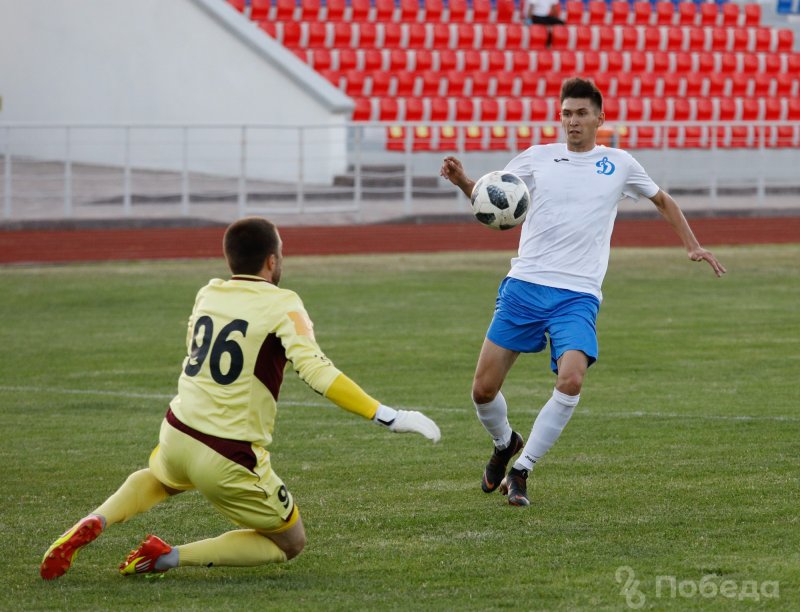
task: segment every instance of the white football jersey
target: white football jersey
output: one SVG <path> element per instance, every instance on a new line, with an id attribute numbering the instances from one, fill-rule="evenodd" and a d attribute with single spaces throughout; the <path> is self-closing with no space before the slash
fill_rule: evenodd
<path id="1" fill-rule="evenodd" d="M 505 169 L 519 176 L 527 185 L 531 194 L 531 207 L 522 227 L 518 256 L 511 261 L 510 277 L 538 284 L 592 294 L 602 300 L 601 286 L 608 266 L 610 243 L 618 202 L 626 196 L 637 200 L 640 196 L 652 197 L 660 190 L 640 164 L 625 150 L 596 146 L 592 151 L 577 153 L 568 150 L 565 143 L 531 146 L 509 162 Z"/>

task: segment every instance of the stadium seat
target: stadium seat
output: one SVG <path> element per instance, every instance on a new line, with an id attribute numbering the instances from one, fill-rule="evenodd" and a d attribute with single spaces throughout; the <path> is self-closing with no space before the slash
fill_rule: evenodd
<path id="1" fill-rule="evenodd" d="M 658 51 L 649 54 L 650 60 L 648 69 L 659 75 L 664 75 L 664 73 L 670 72 L 670 58 L 669 53 Z"/>
<path id="2" fill-rule="evenodd" d="M 386 128 L 386 146 L 387 150 L 398 151 L 402 151 L 406 150 L 406 129 L 401 126 L 394 125 Z"/>
<path id="3" fill-rule="evenodd" d="M 672 25 L 675 17 L 675 5 L 670 1 L 664 0 L 656 3 L 655 7 L 656 9 L 656 24 L 661 25 Z"/>
<path id="4" fill-rule="evenodd" d="M 763 120 L 781 120 L 783 117 L 783 104 L 781 99 L 770 97 L 768 98 L 764 98 L 764 105 L 762 117 Z"/>
<path id="5" fill-rule="evenodd" d="M 793 51 L 794 45 L 794 32 L 790 29 L 782 28 L 775 31 L 777 40 L 774 46 L 776 52 L 784 52 L 788 53 Z"/>
<path id="6" fill-rule="evenodd" d="M 418 19 L 420 11 L 420 4 L 419 0 L 399 0 L 400 8 L 400 20 L 406 22 L 416 22 Z"/>
<path id="7" fill-rule="evenodd" d="M 360 96 L 364 95 L 366 81 L 364 72 L 359 70 L 350 70 L 345 73 L 345 92 L 352 97 Z"/>
<path id="8" fill-rule="evenodd" d="M 656 88 L 658 81 L 657 77 L 654 73 L 648 72 L 638 74 L 640 75 L 635 79 L 638 83 L 637 95 L 650 97 L 656 95 Z"/>
<path id="9" fill-rule="evenodd" d="M 448 0 L 448 9 L 447 20 L 451 23 L 456 23 L 464 21 L 466 20 L 468 7 L 466 0 Z"/>
<path id="10" fill-rule="evenodd" d="M 697 5 L 693 2 L 686 1 L 678 3 L 678 24 L 686 26 L 691 26 L 695 25 L 697 14 Z"/>
<path id="11" fill-rule="evenodd" d="M 514 136 L 514 149 L 519 151 L 529 148 L 533 143 L 533 131 L 529 126 L 521 125 L 516 128 Z"/>
<path id="12" fill-rule="evenodd" d="M 343 20 L 346 6 L 345 0 L 326 0 L 326 7 L 324 19 L 327 22 L 333 22 Z"/>
<path id="13" fill-rule="evenodd" d="M 473 98 L 462 97 L 455 100 L 455 113 L 452 119 L 456 121 L 473 121 L 475 113 L 475 106 Z M 482 75 L 488 79 L 488 76 L 483 73 L 479 73 L 474 76 Z"/>
<path id="14" fill-rule="evenodd" d="M 714 114 L 713 102 L 708 97 L 701 97 L 694 100 L 694 105 L 693 120 L 700 121 L 709 121 L 713 120 Z"/>
<path id="15" fill-rule="evenodd" d="M 567 0 L 565 6 L 565 22 L 571 24 L 580 24 L 584 22 L 584 2 L 581 0 Z"/>
<path id="16" fill-rule="evenodd" d="M 355 33 L 354 47 L 359 49 L 374 48 L 377 40 L 377 29 L 376 24 L 369 22 L 351 22 Z"/>
<path id="17" fill-rule="evenodd" d="M 470 89 L 470 95 L 474 97 L 480 97 L 489 95 L 490 78 L 489 74 L 481 70 L 475 70 L 469 75 Z"/>
<path id="18" fill-rule="evenodd" d="M 489 137 L 488 150 L 506 150 L 510 149 L 509 136 L 507 128 L 505 126 L 495 125 L 489 129 Z"/>
<path id="19" fill-rule="evenodd" d="M 227 0 L 228 4 L 230 5 L 240 13 L 244 13 L 246 5 L 246 0 Z"/>
<path id="20" fill-rule="evenodd" d="M 717 114 L 717 120 L 722 121 L 732 121 L 737 119 L 736 101 L 729 98 L 719 98 L 717 101 L 718 105 Z"/>
<path id="21" fill-rule="evenodd" d="M 628 72 L 618 72 L 613 79 L 614 83 L 614 95 L 618 98 L 631 96 L 633 92 L 634 78 L 632 74 Z"/>
<path id="22" fill-rule="evenodd" d="M 561 87 L 564 77 L 561 73 L 548 73 L 542 78 L 540 74 L 539 79 L 544 81 L 544 90 L 543 95 L 556 97 L 560 95 Z"/>
<path id="23" fill-rule="evenodd" d="M 451 97 L 459 97 L 467 95 L 467 79 L 465 73 L 461 70 L 448 70 L 444 82 L 446 92 L 444 95 Z"/>
<path id="24" fill-rule="evenodd" d="M 734 51 L 746 51 L 750 50 L 750 33 L 748 29 L 740 28 L 733 28 L 730 33 L 730 49 Z"/>
<path id="25" fill-rule="evenodd" d="M 758 52 L 768 52 L 773 51 L 773 32 L 772 28 L 760 27 L 755 29 L 755 46 L 754 50 Z"/>
<path id="26" fill-rule="evenodd" d="M 422 121 L 425 117 L 425 109 L 423 101 L 423 98 L 417 97 L 409 97 L 404 99 L 404 121 Z"/>
<path id="27" fill-rule="evenodd" d="M 386 22 L 382 24 L 383 34 L 383 49 L 399 47 L 401 43 L 403 30 L 399 23 L 391 22 Z"/>
<path id="28" fill-rule="evenodd" d="M 736 97 L 741 97 L 749 95 L 749 91 L 750 80 L 748 75 L 738 72 L 730 76 L 730 90 L 729 95 Z"/>
<path id="29" fill-rule="evenodd" d="M 441 21 L 443 12 L 443 4 L 442 0 L 424 0 L 424 21 L 428 23 L 435 23 Z"/>
<path id="30" fill-rule="evenodd" d="M 514 72 L 500 71 L 496 73 L 494 94 L 492 95 L 499 97 L 505 97 L 517 95 L 515 91 L 516 78 Z"/>
<path id="31" fill-rule="evenodd" d="M 354 99 L 355 105 L 352 117 L 352 121 L 368 121 L 371 119 L 372 111 L 372 105 L 370 99 L 365 97 L 358 97 Z"/>
<path id="32" fill-rule="evenodd" d="M 759 71 L 759 58 L 756 54 L 746 53 L 745 54 L 741 54 L 738 73 L 739 72 L 750 75 L 754 74 Z"/>
<path id="33" fill-rule="evenodd" d="M 711 51 L 724 52 L 729 49 L 729 34 L 730 28 L 724 27 L 715 27 L 711 29 L 711 34 L 710 49 Z"/>
<path id="34" fill-rule="evenodd" d="M 295 19 L 295 11 L 297 7 L 297 4 L 295 0 L 275 0 L 274 7 L 274 14 L 271 18 L 275 21 L 291 21 Z"/>
<path id="35" fill-rule="evenodd" d="M 556 119 L 551 112 L 551 107 L 546 100 L 533 98 L 529 100 L 528 109 L 528 117 L 529 121 L 536 122 Z"/>
<path id="36" fill-rule="evenodd" d="M 504 102 L 504 114 L 503 119 L 509 122 L 518 121 L 522 121 L 524 117 L 523 112 L 524 107 L 522 102 L 519 98 L 515 97 L 513 98 L 506 98 Z"/>
<path id="37" fill-rule="evenodd" d="M 495 5 L 495 16 L 494 21 L 498 23 L 507 23 L 515 20 L 516 9 L 514 0 L 496 0 Z"/>
<path id="38" fill-rule="evenodd" d="M 797 78 L 794 74 L 788 73 L 780 73 L 775 76 L 775 96 L 791 97 L 797 95 L 796 90 L 795 92 Z"/>
<path id="39" fill-rule="evenodd" d="M 463 129 L 464 147 L 465 150 L 484 150 L 484 130 L 478 126 L 471 125 Z"/>
<path id="40" fill-rule="evenodd" d="M 624 115 L 626 121 L 639 121 L 643 119 L 644 115 L 644 106 L 641 98 L 635 97 L 631 97 L 620 101 L 625 108 Z"/>
<path id="41" fill-rule="evenodd" d="M 551 33 L 550 44 L 551 48 L 557 50 L 570 48 L 570 42 L 569 29 L 564 26 L 552 26 Z M 542 26 L 532 26 L 533 28 Z"/>
<path id="42" fill-rule="evenodd" d="M 470 49 L 475 48 L 476 38 L 475 34 L 476 28 L 470 23 L 461 23 L 456 26 L 457 39 L 456 48 L 463 49 Z"/>
<path id="43" fill-rule="evenodd" d="M 352 47 L 353 37 L 353 28 L 351 22 L 338 22 L 333 25 L 333 35 L 332 48 L 341 48 Z"/>
<path id="44" fill-rule="evenodd" d="M 350 6 L 346 19 L 353 24 L 362 24 L 368 21 L 370 17 L 371 7 L 371 0 L 350 0 Z M 344 19 L 345 6 L 342 0 L 335 0 L 335 10 L 340 16 L 336 19 Z M 330 0 L 325 1 L 330 11 L 331 4 Z"/>
<path id="45" fill-rule="evenodd" d="M 478 104 L 478 115 L 477 120 L 483 122 L 497 121 L 499 119 L 500 111 L 500 104 L 495 98 L 482 98 Z"/>
<path id="46" fill-rule="evenodd" d="M 394 88 L 389 90 L 390 94 L 397 97 L 410 97 L 416 95 L 417 76 L 415 73 L 403 70 L 399 70 L 392 73 L 379 72 L 378 75 L 388 75 L 391 80 L 394 84 Z"/>
<path id="47" fill-rule="evenodd" d="M 578 63 L 581 67 L 580 72 L 585 73 L 592 73 L 600 71 L 601 61 L 601 54 L 591 51 L 586 52 L 578 52 L 576 55 Z"/>
<path id="48" fill-rule="evenodd" d="M 547 29 L 539 25 L 532 25 L 526 30 L 528 31 L 522 30 L 522 39 L 519 43 L 525 48 L 524 44 L 525 40 L 525 34 L 527 34 L 527 48 L 533 50 L 546 49 L 548 37 Z M 507 41 L 508 39 L 508 29 L 507 31 Z"/>
<path id="49" fill-rule="evenodd" d="M 694 27 L 688 29 L 688 40 L 687 47 L 689 51 L 701 52 L 706 50 L 708 47 L 708 43 L 706 35 L 706 29 L 702 27 Z"/>
<path id="50" fill-rule="evenodd" d="M 490 23 L 484 23 L 477 27 L 477 32 L 480 36 L 478 48 L 486 50 L 495 50 L 498 48 L 499 36 L 499 31 L 497 25 Z"/>
<path id="51" fill-rule="evenodd" d="M 655 26 L 645 26 L 642 31 L 642 39 L 637 49 L 635 50 L 658 51 L 662 49 L 662 28 Z M 662 4 L 667 4 L 667 2 L 662 2 Z"/>
<path id="52" fill-rule="evenodd" d="M 590 50 L 611 51 L 618 50 L 616 31 L 621 28 L 621 26 L 611 26 L 602 25 L 598 26 L 593 26 L 594 37 L 591 41 Z M 622 30 L 628 30 L 627 26 L 622 28 Z"/>
<path id="53" fill-rule="evenodd" d="M 432 70 L 426 70 L 419 75 L 420 87 L 416 94 L 425 97 L 433 97 L 441 95 L 441 87 L 442 75 L 440 72 Z M 412 92 L 406 95 L 416 95 Z M 458 95 L 462 95 L 463 89 L 462 90 Z"/>
<path id="54" fill-rule="evenodd" d="M 323 22 L 312 22 L 307 25 L 307 39 L 306 46 L 313 48 L 314 47 L 330 47 L 328 35 L 329 31 L 328 25 L 333 25 Z"/>
<path id="55" fill-rule="evenodd" d="M 678 26 L 668 27 L 666 31 L 666 50 L 675 52 L 680 51 L 684 48 L 685 28 Z"/>
<path id="56" fill-rule="evenodd" d="M 605 115 L 605 119 L 608 121 L 616 121 L 620 119 L 620 106 L 619 102 L 616 98 L 606 97 L 603 101 L 603 111 Z"/>
<path id="57" fill-rule="evenodd" d="M 436 150 L 443 151 L 447 151 L 449 150 L 454 151 L 458 149 L 458 134 L 456 128 L 449 125 L 439 127 Z"/>
<path id="58" fill-rule="evenodd" d="M 744 13 L 744 26 L 758 26 L 761 22 L 761 5 L 755 2 L 749 2 L 742 5 Z"/>
<path id="59" fill-rule="evenodd" d="M 624 52 L 623 57 L 624 67 L 635 75 L 640 75 L 648 70 L 648 63 L 649 59 L 647 54 L 636 52 Z"/>
<path id="60" fill-rule="evenodd" d="M 332 59 L 330 50 L 322 48 L 320 49 L 313 49 L 310 51 L 311 59 L 310 64 L 316 71 L 329 70 L 332 66 Z"/>
<path id="61" fill-rule="evenodd" d="M 602 24 L 606 23 L 607 11 L 605 0 L 589 0 L 587 7 L 588 17 L 588 24 Z"/>
<path id="62" fill-rule="evenodd" d="M 732 74 L 738 70 L 738 58 L 736 54 L 731 52 L 727 52 L 719 55 L 719 72 L 725 75 Z"/>
<path id="63" fill-rule="evenodd" d="M 684 78 L 683 95 L 687 97 L 697 97 L 703 95 L 703 90 L 706 79 L 704 75 L 696 72 L 688 72 Z"/>
<path id="64" fill-rule="evenodd" d="M 652 4 L 648 1 L 637 1 L 632 3 L 633 9 L 633 23 L 636 25 L 650 25 L 652 16 Z"/>
<path id="65" fill-rule="evenodd" d="M 726 26 L 737 26 L 739 23 L 740 10 L 738 4 L 734 2 L 727 2 L 721 5 L 722 13 L 721 25 Z"/>
<path id="66" fill-rule="evenodd" d="M 492 3 L 488 0 L 472 0 L 472 11 L 471 18 L 472 22 L 483 24 L 489 21 L 492 11 Z"/>
<path id="67" fill-rule="evenodd" d="M 665 99 L 660 97 L 648 98 L 648 120 L 653 121 L 665 121 L 667 114 L 667 104 Z"/>
<path id="68" fill-rule="evenodd" d="M 443 97 L 435 97 L 430 99 L 430 108 L 429 119 L 434 122 L 441 122 L 449 120 L 450 112 L 450 107 L 448 99 Z"/>
<path id="69" fill-rule="evenodd" d="M 300 24 L 295 22 L 286 22 L 288 23 L 278 24 L 282 27 L 278 31 L 280 32 L 278 39 L 285 46 L 290 49 L 299 47 L 302 30 Z"/>
<path id="70" fill-rule="evenodd" d="M 606 72 L 598 72 L 590 77 L 598 89 L 602 92 L 605 97 L 611 96 L 612 76 Z"/>
<path id="71" fill-rule="evenodd" d="M 396 8 L 394 0 L 373 0 L 374 13 L 372 19 L 377 22 L 382 23 L 387 23 L 395 20 L 395 10 Z"/>
<path id="72" fill-rule="evenodd" d="M 606 72 L 618 72 L 622 70 L 624 58 L 621 51 L 608 51 L 595 55 L 599 61 L 598 70 L 602 67 Z M 586 60 L 587 54 L 584 54 L 584 65 L 586 65 Z"/>
<path id="73" fill-rule="evenodd" d="M 700 19 L 699 24 L 703 26 L 713 26 L 717 24 L 718 18 L 718 5 L 714 2 L 704 2 L 699 5 L 700 9 Z"/>
<path id="74" fill-rule="evenodd" d="M 540 78 L 536 72 L 530 71 L 526 72 L 523 72 L 519 78 L 520 83 L 519 86 L 519 95 L 526 97 L 535 97 L 539 95 L 539 90 Z"/>
<path id="75" fill-rule="evenodd" d="M 611 24 L 618 25 L 624 25 L 628 24 L 630 16 L 630 4 L 625 0 L 613 0 L 610 4 L 610 11 L 611 15 L 610 20 Z"/>
<path id="76" fill-rule="evenodd" d="M 592 49 L 592 39 L 593 41 L 592 27 L 588 26 L 578 26 L 573 29 L 574 37 L 572 41 L 568 44 L 568 48 L 576 50 L 588 50 Z"/>
<path id="77" fill-rule="evenodd" d="M 766 98 L 772 95 L 772 89 L 773 77 L 769 74 L 758 72 L 752 78 L 753 96 Z"/>
<path id="78" fill-rule="evenodd" d="M 563 51 L 557 52 L 559 71 L 562 75 L 562 81 L 565 75 L 576 72 L 577 63 L 577 55 L 574 51 L 566 50 L 561 50 Z"/>
<path id="79" fill-rule="evenodd" d="M 250 0 L 250 19 L 257 22 L 267 20 L 270 16 L 271 0 Z"/>
<path id="80" fill-rule="evenodd" d="M 782 71 L 782 58 L 780 54 L 772 53 L 770 54 L 763 54 L 761 57 L 761 61 L 755 72 L 772 75 Z"/>
<path id="81" fill-rule="evenodd" d="M 728 79 L 726 75 L 719 73 L 711 73 L 707 78 L 706 95 L 713 97 L 721 97 L 727 95 Z"/>
<path id="82" fill-rule="evenodd" d="M 378 49 L 365 49 L 362 53 L 361 69 L 365 71 L 383 70 L 383 54 Z"/>
<path id="83" fill-rule="evenodd" d="M 696 53 L 696 70 L 702 74 L 707 74 L 711 72 L 715 69 L 715 59 L 713 53 L 709 52 Z"/>
<path id="84" fill-rule="evenodd" d="M 624 27 L 618 27 L 618 32 L 617 43 L 613 48 L 618 50 L 634 52 L 635 51 L 639 52 L 642 46 L 643 48 L 643 43 L 640 44 L 640 30 L 642 30 L 641 36 L 644 36 L 644 28 Z"/>
<path id="85" fill-rule="evenodd" d="M 414 126 L 412 149 L 418 151 L 428 151 L 432 149 L 432 133 L 430 128 L 425 125 Z"/>
<path id="86" fill-rule="evenodd" d="M 460 61 L 459 68 L 465 71 L 479 71 L 483 69 L 482 56 L 480 52 L 472 49 L 462 52 L 458 52 L 458 56 L 460 57 Z"/>
<path id="87" fill-rule="evenodd" d="M 546 126 L 541 128 L 538 132 L 538 144 L 548 144 L 553 143 L 558 141 L 559 133 L 558 129 L 554 126 Z"/>
<path id="88" fill-rule="evenodd" d="M 458 66 L 458 56 L 455 51 L 448 49 L 444 49 L 438 53 L 438 62 L 437 66 L 440 71 L 448 71 L 456 69 Z"/>
<path id="89" fill-rule="evenodd" d="M 536 54 L 536 63 L 535 70 L 540 73 L 544 72 L 548 72 L 553 70 L 554 64 L 554 56 L 553 52 L 549 51 L 543 51 Z"/>
<path id="90" fill-rule="evenodd" d="M 520 72 L 529 70 L 531 63 L 531 54 L 527 51 L 518 50 L 512 52 L 511 59 L 511 68 L 516 72 Z"/>
<path id="91" fill-rule="evenodd" d="M 392 77 L 387 71 L 379 70 L 371 73 L 369 81 L 370 85 L 369 94 L 372 98 L 388 96 L 392 85 Z M 348 95 L 352 95 L 349 90 L 351 82 L 357 87 L 357 78 L 363 78 L 363 72 L 356 70 L 348 72 L 347 86 L 346 91 Z"/>

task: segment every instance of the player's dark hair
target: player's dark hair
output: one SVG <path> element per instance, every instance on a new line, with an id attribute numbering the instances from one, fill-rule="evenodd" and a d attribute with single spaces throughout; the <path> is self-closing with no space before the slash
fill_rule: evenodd
<path id="1" fill-rule="evenodd" d="M 603 97 L 601 92 L 591 80 L 575 77 L 567 80 L 563 82 L 561 91 L 560 100 L 562 104 L 566 98 L 584 98 L 589 99 L 599 112 L 603 110 Z"/>
<path id="2" fill-rule="evenodd" d="M 226 229 L 223 240 L 224 255 L 233 274 L 243 274 L 256 275 L 261 271 L 267 258 L 271 255 L 278 255 L 279 251 L 280 240 L 276 226 L 268 220 L 258 217 L 248 217 L 236 221 Z"/>

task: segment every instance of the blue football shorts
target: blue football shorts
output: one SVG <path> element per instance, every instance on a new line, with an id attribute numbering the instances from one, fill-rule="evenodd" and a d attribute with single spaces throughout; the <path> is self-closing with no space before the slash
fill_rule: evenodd
<path id="1" fill-rule="evenodd" d="M 551 352 L 551 369 L 557 373 L 557 361 L 566 350 L 580 350 L 588 356 L 590 366 L 598 358 L 598 344 L 596 330 L 596 321 L 600 303 L 595 295 L 546 286 L 506 277 L 499 286 L 494 315 L 486 335 L 489 340 L 501 347 L 517 352 L 529 353 L 540 352 L 546 347 L 549 335 Z"/>

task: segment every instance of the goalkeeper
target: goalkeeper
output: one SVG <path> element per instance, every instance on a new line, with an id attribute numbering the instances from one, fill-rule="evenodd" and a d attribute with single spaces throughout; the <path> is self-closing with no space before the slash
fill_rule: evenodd
<path id="1" fill-rule="evenodd" d="M 162 423 L 158 445 L 150 456 L 149 467 L 133 473 L 104 503 L 58 538 L 45 553 L 40 569 L 43 579 L 54 579 L 66 573 L 79 550 L 98 537 L 105 528 L 144 512 L 170 496 L 196 488 L 210 503 L 241 528 L 216 537 L 173 547 L 151 534 L 118 567 L 123 575 L 160 573 L 179 566 L 250 566 L 284 562 L 298 555 L 304 548 L 306 537 L 300 513 L 291 493 L 272 468 L 268 450 L 276 417 L 277 401 L 287 360 L 308 385 L 341 408 L 371 420 L 393 432 L 415 432 L 437 443 L 441 435 L 436 423 L 417 411 L 397 411 L 373 399 L 328 360 L 314 339 L 313 326 L 297 293 L 279 287 L 282 259 L 282 243 L 276 227 L 267 220 L 254 217 L 239 220 L 227 228 L 223 242 L 225 257 L 233 275 L 229 280 L 213 279 L 198 292 L 188 326 L 187 351 L 175 396 Z"/>

